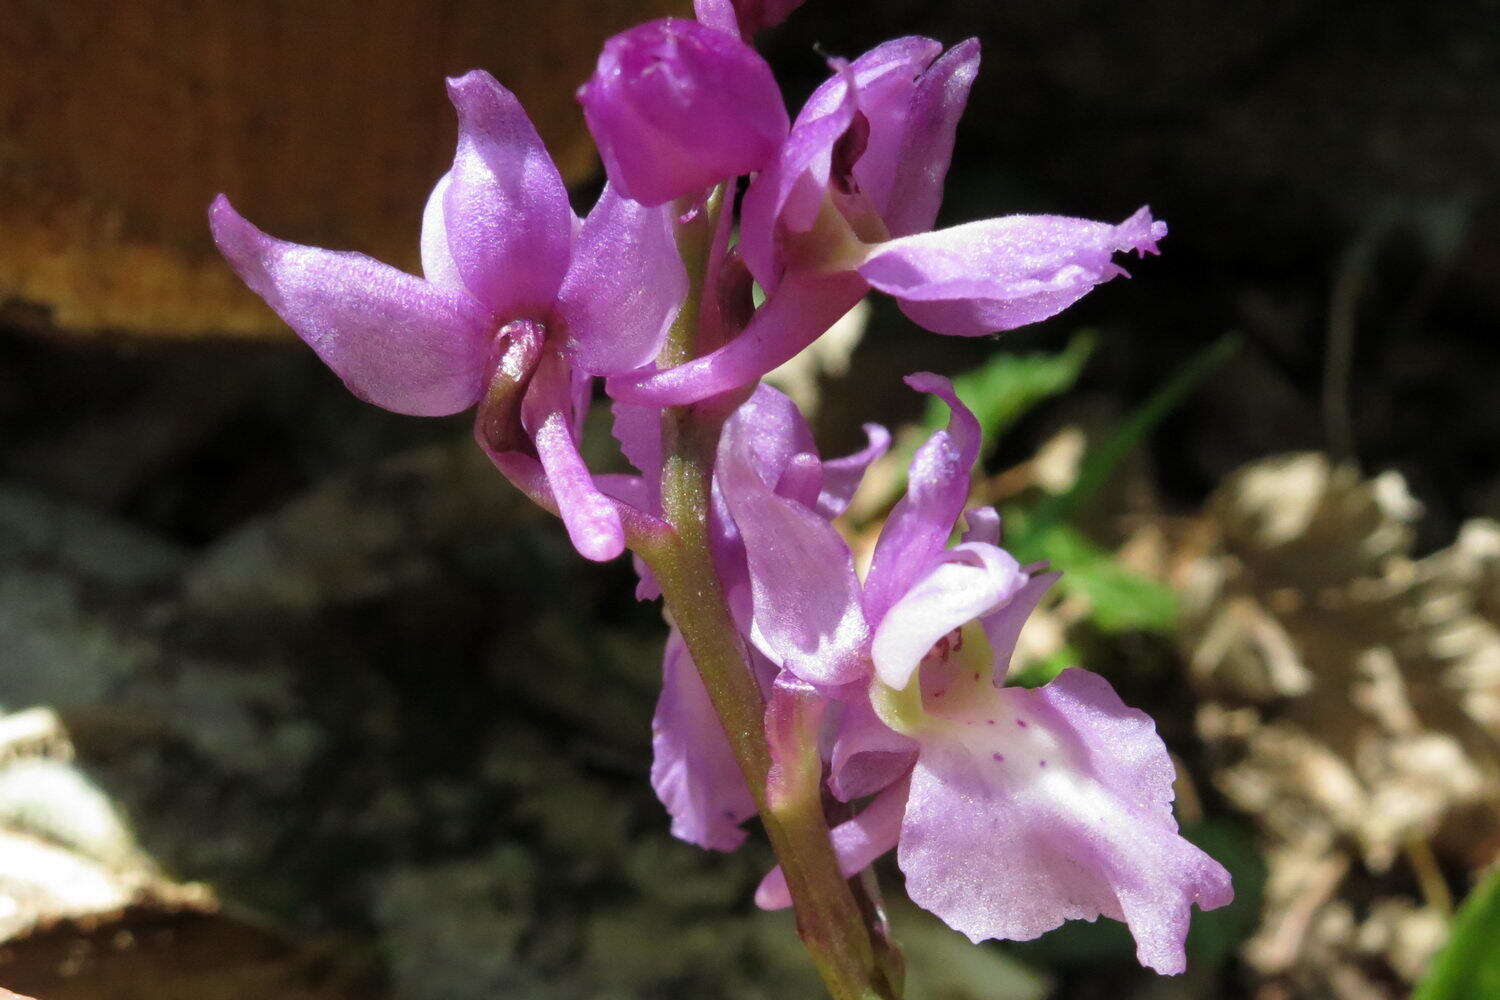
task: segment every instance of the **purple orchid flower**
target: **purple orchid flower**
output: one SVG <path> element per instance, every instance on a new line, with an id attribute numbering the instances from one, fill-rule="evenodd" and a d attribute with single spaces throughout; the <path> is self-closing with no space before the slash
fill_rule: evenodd
<path id="1" fill-rule="evenodd" d="M 588 126 L 600 150 L 610 181 L 627 197 L 651 206 L 699 193 L 725 179 L 759 170 L 775 156 L 788 130 L 788 117 L 772 71 L 761 56 L 736 36 L 692 20 L 665 17 L 632 28 L 606 41 L 593 77 L 577 91 Z"/>
<path id="2" fill-rule="evenodd" d="M 241 217 L 221 194 L 209 211 L 217 246 L 236 271 L 361 399 L 399 413 L 440 417 L 479 405 L 475 435 L 500 470 L 541 503 L 558 511 L 579 553 L 601 561 L 619 556 L 625 544 L 621 518 L 632 516 L 617 495 L 630 492 L 629 484 L 591 475 L 577 450 L 592 376 L 626 373 L 654 359 L 687 286 L 665 210 L 644 208 L 607 187 L 585 221 L 574 217 L 561 176 L 517 99 L 486 73 L 477 70 L 448 81 L 450 97 L 459 115 L 459 139 L 453 166 L 433 188 L 422 219 L 421 252 L 424 280 L 361 255 L 297 245 L 271 238 Z"/>
<path id="3" fill-rule="evenodd" d="M 838 536 L 825 522 L 822 541 L 775 548 L 780 564 L 768 575 L 750 551 L 757 617 L 801 622 L 796 647 L 825 650 L 841 664 L 837 673 L 789 658 L 786 665 L 835 701 L 829 788 L 842 799 L 876 795 L 860 814 L 833 832 L 843 871 L 852 876 L 894 846 L 911 899 L 975 941 L 990 938 L 1031 939 L 1069 919 L 1109 916 L 1130 925 L 1142 963 L 1166 974 L 1185 968 L 1183 944 L 1193 903 L 1208 910 L 1231 900 L 1228 872 L 1179 834 L 1172 813 L 1174 767 L 1149 717 L 1124 705 L 1104 678 L 1073 668 L 1036 691 L 1003 685 L 1020 628 L 1056 575 L 1021 565 L 999 545 L 999 521 L 992 509 L 969 511 L 966 535 L 951 548 L 947 541 L 961 518 L 979 445 L 979 425 L 943 378 L 919 374 L 907 383 L 946 400 L 952 411 L 951 425 L 924 444 L 912 461 L 909 490 L 886 523 L 862 587 L 849 588 L 847 562 L 832 555 Z M 786 517 L 761 496 L 733 507 L 746 545 L 766 544 L 762 531 L 779 529 Z M 784 878 L 773 870 L 756 893 L 762 907 L 789 906 Z M 865 674 L 851 679 L 841 665 L 861 660 Z M 859 649 L 845 648 L 851 632 L 861 636 Z M 807 595 L 821 590 L 822 604 L 810 604 Z"/>
<path id="4" fill-rule="evenodd" d="M 1116 252 L 1154 253 L 1167 228 L 1143 207 L 1120 225 L 1056 216 L 1007 216 L 933 231 L 960 118 L 979 65 L 979 44 L 974 38 L 946 51 L 933 39 L 909 37 L 886 42 L 850 63 L 834 60 L 834 74 L 808 99 L 775 160 L 756 176 L 744 197 L 738 253 L 769 297 L 741 335 L 717 350 L 675 368 L 611 379 L 609 392 L 618 399 L 656 405 L 683 405 L 747 384 L 796 355 L 873 287 L 893 296 L 911 319 L 933 332 L 973 337 L 1011 329 L 1054 316 L 1099 284 L 1126 272 L 1111 260 Z"/>

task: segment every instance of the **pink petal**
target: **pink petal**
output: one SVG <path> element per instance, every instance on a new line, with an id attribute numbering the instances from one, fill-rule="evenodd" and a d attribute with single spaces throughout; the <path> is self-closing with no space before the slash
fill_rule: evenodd
<path id="1" fill-rule="evenodd" d="M 734 4 L 729 0 L 694 0 L 693 5 L 695 17 L 700 23 L 739 38 L 740 32 Z"/>
<path id="2" fill-rule="evenodd" d="M 779 482 L 796 455 L 815 448 L 811 431 L 797 406 L 782 393 L 762 382 L 730 418 L 746 455 L 762 483 Z M 736 623 L 761 653 L 780 659 L 755 626 L 750 578 L 744 544 L 725 499 L 722 484 L 716 475 L 713 485 L 710 518 L 710 535 L 716 566 Z"/>
<path id="3" fill-rule="evenodd" d="M 910 465 L 907 492 L 893 510 L 881 532 L 865 583 L 865 610 L 870 622 L 878 624 L 888 610 L 932 564 L 945 547 L 965 504 L 980 443 L 980 426 L 971 411 L 960 402 L 947 379 L 926 372 L 908 377 L 906 383 L 918 391 L 936 394 L 952 409 L 948 429 L 934 433 L 917 451 Z"/>
<path id="4" fill-rule="evenodd" d="M 611 501 L 598 489 L 578 449 L 570 373 L 565 362 L 554 350 L 544 355 L 524 399 L 522 410 L 522 424 L 533 438 L 538 456 L 556 500 L 559 514 L 576 549 L 586 558 L 597 561 L 609 561 L 623 552 L 625 541 L 620 515 Z"/>
<path id="5" fill-rule="evenodd" d="M 819 465 L 811 429 L 796 404 L 779 391 L 762 382 L 731 418 L 744 452 L 762 483 L 775 483 L 775 494 L 816 511 L 831 521 L 846 505 L 866 465 L 885 450 L 890 436 L 878 425 L 866 425 L 872 443 L 859 453 Z M 780 655 L 754 622 L 750 580 L 744 545 L 724 497 L 722 484 L 715 478 L 710 526 L 717 567 L 736 620 L 760 652 L 779 660 Z M 623 405 L 616 403 L 617 414 Z"/>
<path id="6" fill-rule="evenodd" d="M 724 347 L 674 368 L 635 379 L 616 377 L 608 381 L 609 395 L 624 402 L 660 407 L 685 405 L 754 383 L 757 379 L 789 360 L 821 335 L 860 300 L 865 290 L 864 282 L 855 274 L 799 274 L 789 277 L 755 313 L 748 327 Z"/>
<path id="7" fill-rule="evenodd" d="M 876 92 L 895 81 L 903 81 L 893 89 L 898 93 L 909 92 L 910 85 L 943 50 L 941 42 L 921 36 L 905 36 L 883 42 L 848 63 L 861 109 L 879 116 L 882 111 L 875 104 L 866 109 L 863 102 L 866 92 Z M 809 96 L 798 116 L 798 123 L 815 120 L 836 108 L 843 101 L 849 78 L 836 71 Z"/>
<path id="8" fill-rule="evenodd" d="M 887 789 L 854 818 L 839 825 L 831 832 L 831 839 L 843 876 L 848 877 L 858 874 L 895 845 L 901 827 L 907 792 L 905 781 Z M 756 891 L 754 901 L 763 910 L 785 909 L 793 904 L 783 870 L 778 866 L 765 876 Z"/>
<path id="9" fill-rule="evenodd" d="M 991 505 L 971 509 L 965 512 L 966 529 L 962 538 L 962 542 L 980 542 L 991 545 L 999 546 L 1001 542 L 1001 519 L 997 511 Z"/>
<path id="10" fill-rule="evenodd" d="M 559 515 L 559 501 L 545 469 L 538 459 L 523 451 L 497 451 L 476 428 L 475 440 L 483 452 L 511 484 L 541 508 Z M 595 483 L 600 492 L 613 507 L 621 523 L 630 534 L 639 539 L 658 538 L 670 529 L 657 517 L 635 505 L 645 490 L 638 477 L 607 475 L 595 476 Z"/>
<path id="11" fill-rule="evenodd" d="M 818 509 L 823 516 L 831 520 L 841 515 L 848 506 L 870 465 L 888 450 L 891 439 L 889 432 L 879 424 L 864 424 L 868 445 L 859 452 L 823 463 L 822 489 L 818 502 Z"/>
<path id="12" fill-rule="evenodd" d="M 1126 921 L 1136 939 L 1140 962 L 1163 973 L 1180 973 L 1186 965 L 1183 947 L 1192 904 L 1212 910 L 1233 898 L 1226 870 L 1178 834 L 1171 808 L 1174 767 L 1149 717 L 1125 706 L 1103 678 L 1072 668 L 1040 690 L 988 688 L 989 696 L 925 731 L 912 782 L 897 854 L 909 897 L 976 942 L 992 938 L 1030 940 L 1070 919 L 1095 919 L 1099 914 Z"/>
<path id="13" fill-rule="evenodd" d="M 671 833 L 680 839 L 711 850 L 733 851 L 746 837 L 739 824 L 756 813 L 756 805 L 694 663 L 680 634 L 673 628 L 668 638 L 663 661 L 663 686 L 652 724 L 653 760 L 650 779 L 657 796 L 672 817 Z"/>
<path id="14" fill-rule="evenodd" d="M 863 649 L 869 635 L 860 608 L 860 589 L 850 550 L 830 524 L 811 508 L 776 494 L 756 469 L 753 437 L 733 419 L 726 425 L 719 449 L 715 475 L 746 552 L 756 626 L 779 666 L 816 685 L 837 685 L 857 679 L 864 673 Z"/>
<path id="15" fill-rule="evenodd" d="M 812 431 L 800 409 L 788 396 L 771 386 L 763 383 L 757 385 L 750 398 L 735 411 L 730 420 L 739 447 L 750 459 L 761 480 L 767 483 L 777 482 L 793 458 L 800 454 L 817 452 Z"/>
<path id="16" fill-rule="evenodd" d="M 1013 556 L 998 547 L 981 543 L 963 543 L 943 553 L 939 562 L 886 611 L 875 632 L 870 653 L 878 678 L 891 688 L 904 690 L 914 672 L 939 640 L 957 628 L 997 610 L 1022 589 L 1027 580 Z"/>
<path id="17" fill-rule="evenodd" d="M 632 564 L 638 578 L 635 590 L 635 596 L 638 601 L 654 601 L 662 596 L 659 584 L 648 564 L 637 555 L 632 554 Z"/>
<path id="18" fill-rule="evenodd" d="M 908 772 L 916 758 L 918 747 L 916 741 L 891 729 L 879 718 L 871 707 L 868 683 L 857 683 L 849 686 L 841 696 L 842 709 L 831 752 L 828 786 L 834 797 L 847 802 L 873 794 L 890 785 Z"/>
<path id="19" fill-rule="evenodd" d="M 980 51 L 978 39 L 970 39 L 949 50 L 923 73 L 912 96 L 888 197 L 877 202 L 891 233 L 898 237 L 926 231 L 935 223 L 942 200 L 944 183 L 951 160 L 958 125 L 979 67 Z"/>
<path id="20" fill-rule="evenodd" d="M 773 661 L 780 658 L 755 625 L 752 586 L 744 544 L 716 481 L 713 490 L 713 504 L 709 517 L 711 547 L 715 569 L 724 591 L 726 601 L 737 630 L 747 637 L 756 653 Z"/>
<path id="21" fill-rule="evenodd" d="M 1058 572 L 1034 574 L 1003 604 L 980 619 L 994 657 L 993 683 L 998 687 L 1007 679 L 1014 650 L 1022 629 L 1046 592 L 1062 575 Z"/>
<path id="22" fill-rule="evenodd" d="M 643 477 L 619 473 L 603 473 L 593 475 L 594 484 L 605 496 L 622 504 L 641 511 L 651 511 L 653 499 L 649 485 Z"/>
<path id="23" fill-rule="evenodd" d="M 796 119 L 776 161 L 759 174 L 748 188 L 742 207 L 740 251 L 758 282 L 769 291 L 775 288 L 781 278 L 777 247 L 778 235 L 783 227 L 790 232 L 805 232 L 812 227 L 829 187 L 835 146 L 861 112 L 870 122 L 870 135 L 865 156 L 870 162 L 855 171 L 862 184 L 868 182 L 883 196 L 895 171 L 894 153 L 900 144 L 906 107 L 915 78 L 942 49 L 940 42 L 914 36 L 885 42 L 848 64 L 833 62 L 834 74 L 811 95 Z"/>
<path id="24" fill-rule="evenodd" d="M 451 184 L 451 172 L 444 174 L 434 186 L 425 205 L 422 220 L 420 242 L 420 251 L 424 277 L 428 283 L 441 288 L 467 292 L 454 261 L 449 247 L 446 228 L 446 196 Z"/>
<path id="25" fill-rule="evenodd" d="M 1146 207 L 1120 225 L 1054 216 L 1013 216 L 991 219 L 892 240 L 876 249 L 858 269 L 871 285 L 897 298 L 909 318 L 935 332 L 963 336 L 977 336 L 1018 327 L 1053 316 L 1081 298 L 1096 285 L 1126 272 L 1110 260 L 1115 252 L 1156 253 L 1156 242 L 1166 234 L 1165 223 L 1153 222 Z"/>
<path id="26" fill-rule="evenodd" d="M 780 283 L 782 267 L 778 245 L 781 231 L 804 232 L 812 227 L 827 192 L 834 146 L 853 121 L 858 109 L 854 95 L 841 83 L 836 102 L 826 110 L 804 108 L 782 146 L 777 159 L 753 179 L 742 201 L 739 251 L 754 277 L 768 293 L 775 293 Z"/>
<path id="27" fill-rule="evenodd" d="M 640 471 L 653 501 L 652 506 L 644 509 L 659 510 L 661 470 L 664 459 L 661 422 L 662 412 L 655 408 L 636 406 L 615 402 L 612 406 L 613 420 L 612 431 L 626 459 Z"/>
<path id="28" fill-rule="evenodd" d="M 421 416 L 442 416 L 472 407 L 482 392 L 489 341 L 494 331 L 483 310 L 466 293 L 442 289 L 362 255 L 297 245 L 271 238 L 241 217 L 221 194 L 210 208 L 210 223 L 217 246 L 242 280 L 277 312 L 358 397 L 395 412 Z"/>
<path id="29" fill-rule="evenodd" d="M 448 246 L 457 271 L 472 294 L 499 318 L 538 317 L 551 307 L 568 265 L 574 219 L 561 176 L 516 97 L 483 70 L 476 70 L 448 81 L 449 96 L 459 116 L 459 140 L 445 201 L 445 229 Z"/>
<path id="30" fill-rule="evenodd" d="M 822 489 L 823 466 L 816 453 L 804 452 L 793 456 L 777 481 L 773 492 L 806 508 L 816 509 Z"/>
<path id="31" fill-rule="evenodd" d="M 655 359 L 687 290 L 687 277 L 673 237 L 670 213 L 664 208 L 648 208 L 619 196 L 608 184 L 584 222 L 574 248 L 572 262 L 558 294 L 557 312 L 564 322 L 568 348 L 577 368 L 594 375 L 622 374 L 640 367 Z"/>
<path id="32" fill-rule="evenodd" d="M 860 57 L 851 65 L 857 84 L 857 103 L 869 126 L 864 151 L 853 165 L 853 174 L 859 191 L 884 218 L 891 206 L 893 186 L 906 151 L 907 135 L 912 127 L 914 104 L 924 73 L 942 51 L 941 44 L 931 39 L 913 36 L 887 42 Z"/>

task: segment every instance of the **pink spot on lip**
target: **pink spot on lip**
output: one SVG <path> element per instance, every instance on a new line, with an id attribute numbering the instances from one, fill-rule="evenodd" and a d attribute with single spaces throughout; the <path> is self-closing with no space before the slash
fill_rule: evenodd
<path id="1" fill-rule="evenodd" d="M 1016 721 L 1017 725 L 1021 728 L 1028 728 L 1028 724 L 1024 719 L 1017 718 Z"/>
<path id="2" fill-rule="evenodd" d="M 1004 754 L 997 752 L 992 753 L 992 759 L 996 761 L 1004 761 Z"/>
<path id="3" fill-rule="evenodd" d="M 1047 766 L 1048 762 L 1044 759 L 1039 761 L 1039 766 L 1044 768 Z"/>
<path id="4" fill-rule="evenodd" d="M 996 724 L 996 720 L 994 719 L 988 719 L 987 722 L 988 725 L 994 725 Z"/>

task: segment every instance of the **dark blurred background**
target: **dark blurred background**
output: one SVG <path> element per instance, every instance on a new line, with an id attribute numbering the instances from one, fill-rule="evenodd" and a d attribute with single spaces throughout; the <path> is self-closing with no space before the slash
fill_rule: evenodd
<path id="1" fill-rule="evenodd" d="M 671 841 L 646 781 L 660 614 L 632 601 L 629 567 L 582 564 L 551 519 L 528 510 L 469 446 L 464 420 L 413 421 L 360 405 L 215 257 L 202 213 L 219 190 L 266 230 L 300 242 L 363 251 L 412 269 L 424 196 L 450 157 L 454 130 L 441 76 L 481 65 L 519 93 L 586 207 L 600 178 L 572 93 L 610 33 L 681 5 L 659 2 L 96 3 L 10 0 L 0 21 L 0 78 L 0 704 L 13 724 L 0 780 L 0 983 L 47 998 L 140 997 L 778 997 L 812 995 L 786 918 L 749 912 L 764 849 L 713 858 Z M 1254 504 L 1285 498 L 1322 534 L 1308 565 L 1358 550 L 1350 578 L 1440 580 L 1491 641 L 1487 558 L 1454 556 L 1462 528 L 1500 517 L 1500 180 L 1500 2 L 1023 3 L 814 0 L 760 40 L 795 106 L 825 75 L 824 55 L 852 55 L 901 33 L 983 41 L 984 62 L 959 137 L 942 222 L 1035 211 L 1119 221 L 1145 202 L 1172 227 L 1164 249 L 1059 318 L 994 341 L 932 337 L 879 302 L 849 365 L 817 380 L 819 430 L 828 453 L 853 444 L 864 420 L 900 425 L 922 416 L 899 376 L 920 367 L 958 375 L 1004 353 L 1056 353 L 1083 327 L 1099 345 L 1074 385 L 1013 422 L 989 464 L 1000 480 L 1069 428 L 1107 438 L 1206 346 L 1232 333 L 1238 348 L 1167 410 L 1080 527 L 1096 546 L 1179 594 L 1187 625 L 1070 637 L 1071 647 L 1141 668 L 1098 668 L 1160 719 L 1207 839 L 1233 855 L 1243 901 L 1201 947 L 1193 974 L 1169 983 L 1137 971 L 1117 934 L 1065 930 L 1033 946 L 975 949 L 907 913 L 916 997 L 1403 997 L 1443 936 L 1411 958 L 1391 950 L 1418 925 L 1374 920 L 1389 899 L 1441 918 L 1494 855 L 1495 733 L 1471 702 L 1500 690 L 1492 671 L 1464 689 L 1469 721 L 1447 726 L 1418 704 L 1419 731 L 1452 735 L 1487 784 L 1439 803 L 1397 834 L 1395 861 L 1353 820 L 1266 821 L 1218 739 L 1253 701 L 1255 724 L 1296 721 L 1297 685 L 1252 698 L 1204 683 L 1200 642 L 1220 604 L 1194 605 L 1191 565 L 1253 565 L 1258 540 L 1235 535 L 1244 504 L 1235 470 L 1288 453 L 1315 453 L 1313 477 L 1259 480 Z M 1318 671 L 1278 593 L 1333 586 L 1297 577 L 1294 562 L 1243 586 Z M 1322 822 L 1328 833 L 1302 869 L 1276 869 L 1277 851 Z M 1334 747 L 1373 803 L 1381 788 L 1357 748 Z M 1319 895 L 1262 886 L 1268 864 L 1298 886 L 1332 884 Z M 1365 663 L 1365 647 L 1323 660 Z"/>

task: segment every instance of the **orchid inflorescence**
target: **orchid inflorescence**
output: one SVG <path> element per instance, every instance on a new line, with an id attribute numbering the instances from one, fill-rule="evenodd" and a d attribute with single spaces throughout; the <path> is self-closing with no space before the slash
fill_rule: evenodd
<path id="1" fill-rule="evenodd" d="M 993 508 L 966 509 L 981 428 L 944 377 L 920 372 L 906 383 L 947 403 L 951 420 L 914 454 L 905 495 L 889 515 L 864 575 L 833 523 L 891 437 L 874 424 L 860 453 L 824 461 L 797 406 L 759 379 L 810 345 L 873 288 L 892 296 L 910 319 L 935 333 L 979 337 L 1045 319 L 1121 273 L 1115 253 L 1154 253 L 1167 228 L 1144 207 L 1117 225 L 1057 216 L 1006 216 L 934 230 L 957 126 L 980 62 L 977 39 L 947 49 L 926 37 L 897 38 L 851 61 L 830 59 L 830 76 L 790 121 L 773 75 L 747 40 L 797 7 L 797 0 L 697 0 L 697 19 L 653 20 L 610 39 L 578 96 L 609 180 L 586 219 L 575 217 L 561 176 L 516 97 L 481 70 L 448 81 L 460 133 L 452 168 L 434 185 L 422 218 L 420 279 L 361 255 L 284 243 L 254 228 L 221 195 L 209 212 L 215 240 L 233 268 L 359 397 L 395 412 L 434 417 L 476 408 L 475 439 L 504 477 L 561 519 L 576 550 L 596 561 L 634 552 L 643 600 L 662 596 L 672 628 L 666 642 L 651 777 L 676 836 L 709 849 L 733 851 L 746 837 L 740 824 L 759 812 L 781 862 L 755 893 L 761 907 L 797 906 L 798 926 L 835 997 L 900 996 L 899 960 L 857 874 L 894 847 L 910 898 L 974 940 L 1033 938 L 1071 918 L 1113 917 L 1129 924 L 1143 965 L 1180 973 L 1191 906 L 1222 907 L 1232 896 L 1227 871 L 1179 835 L 1172 813 L 1174 766 L 1149 717 L 1126 706 L 1101 676 L 1071 668 L 1036 690 L 1005 684 L 1018 632 L 1056 575 L 1007 553 Z M 603 378 L 619 447 L 639 475 L 594 474 L 580 453 L 581 423 Z"/>

